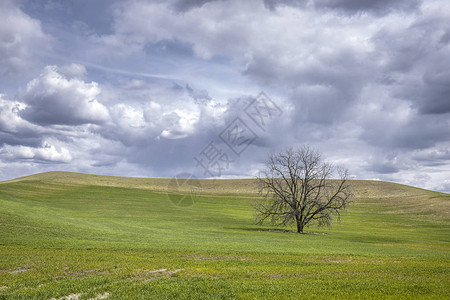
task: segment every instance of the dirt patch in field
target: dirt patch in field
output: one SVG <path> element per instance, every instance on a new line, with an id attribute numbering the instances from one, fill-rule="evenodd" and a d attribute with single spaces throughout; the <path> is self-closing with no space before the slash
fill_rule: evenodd
<path id="1" fill-rule="evenodd" d="M 355 262 L 353 258 L 354 257 L 327 257 L 323 260 L 326 262 L 337 263 L 350 263 Z"/>
<path id="2" fill-rule="evenodd" d="M 165 268 L 160 269 L 147 271 L 144 271 L 140 273 L 135 276 L 127 278 L 126 280 L 142 280 L 145 282 L 156 280 L 158 279 L 172 276 L 172 275 L 184 270 L 185 269 L 181 269 L 169 270 Z"/>
<path id="3" fill-rule="evenodd" d="M 88 269 L 90 270 L 85 270 L 69 273 L 65 276 L 75 277 L 79 277 L 79 278 L 91 276 L 96 276 L 107 275 L 111 273 L 111 272 L 105 269 Z"/>
<path id="4" fill-rule="evenodd" d="M 79 300 L 81 296 L 81 293 L 73 293 L 75 294 L 71 294 L 67 296 L 64 296 L 60 298 L 52 298 L 49 300 Z"/>
<path id="5" fill-rule="evenodd" d="M 396 260 L 386 259 L 387 260 L 372 258 L 350 257 L 326 257 L 321 259 L 321 261 L 328 263 L 339 264 L 359 264 L 382 265 L 389 264 L 398 263 L 402 262 L 400 260 Z"/>
<path id="6" fill-rule="evenodd" d="M 82 293 L 74 293 L 67 296 L 65 296 L 58 298 L 52 298 L 48 300 L 79 300 L 82 295 Z M 102 294 L 98 294 L 96 297 L 92 298 L 87 299 L 89 300 L 98 300 L 105 299 L 109 298 L 110 294 L 109 292 L 106 292 Z"/>
<path id="7" fill-rule="evenodd" d="M 243 261 L 248 260 L 248 258 L 243 256 L 236 256 L 218 255 L 208 256 L 198 255 L 194 254 L 194 255 L 183 257 L 190 260 L 200 261 L 215 260 L 239 260 Z"/>
<path id="8" fill-rule="evenodd" d="M 31 269 L 18 269 L 10 271 L 11 274 L 15 274 L 24 272 L 31 271 Z"/>
<path id="9" fill-rule="evenodd" d="M 96 297 L 92 298 L 87 299 L 89 300 L 98 300 L 105 299 L 109 298 L 110 294 L 109 292 L 105 292 L 104 294 L 98 294 Z"/>
<path id="10" fill-rule="evenodd" d="M 273 278 L 279 278 L 286 277 L 284 278 L 291 277 L 301 277 L 314 276 L 319 274 L 275 274 L 273 275 L 269 275 L 266 277 Z"/>
<path id="11" fill-rule="evenodd" d="M 319 276 L 341 275 L 348 275 L 365 274 L 361 272 L 332 272 L 330 273 L 321 273 L 301 274 L 277 274 L 267 275 L 268 278 L 281 278 L 300 277 Z"/>
<path id="12" fill-rule="evenodd" d="M 412 249 L 431 250 L 448 251 L 449 249 L 450 248 L 444 245 L 429 245 L 409 244 L 391 244 L 387 243 L 385 244 L 378 244 L 376 245 L 391 247 L 399 248 Z"/>

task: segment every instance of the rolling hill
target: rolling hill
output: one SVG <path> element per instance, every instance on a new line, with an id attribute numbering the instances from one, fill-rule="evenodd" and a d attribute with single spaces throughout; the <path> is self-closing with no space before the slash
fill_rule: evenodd
<path id="1" fill-rule="evenodd" d="M 449 298 L 450 195 L 387 182 L 352 180 L 355 198 L 350 208 L 332 228 L 309 228 L 310 235 L 298 235 L 275 228 L 255 225 L 252 204 L 257 195 L 254 179 L 172 181 L 168 179 L 128 178 L 64 172 L 46 172 L 0 183 L 0 299 L 101 299 L 130 299 L 215 298 L 219 299 L 313 298 Z"/>

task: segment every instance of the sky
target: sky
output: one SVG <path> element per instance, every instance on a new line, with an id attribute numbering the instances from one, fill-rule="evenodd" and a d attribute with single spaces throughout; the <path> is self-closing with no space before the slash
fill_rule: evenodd
<path id="1" fill-rule="evenodd" d="M 269 154 L 291 147 L 310 146 L 319 150 L 326 161 L 349 169 L 352 178 L 386 180 L 450 193 L 450 21 L 450 2 L 446 0 L 280 0 L 214 0 L 125 1 L 91 0 L 0 0 L 0 181 L 40 172 L 59 170 L 109 175 L 152 177 L 194 176 L 201 178 L 230 178 L 253 177 L 263 168 Z"/>

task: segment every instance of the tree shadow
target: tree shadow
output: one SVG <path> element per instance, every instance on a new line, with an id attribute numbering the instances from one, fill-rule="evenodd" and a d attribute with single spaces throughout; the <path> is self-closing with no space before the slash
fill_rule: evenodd
<path id="1" fill-rule="evenodd" d="M 224 229 L 238 230 L 254 232 L 269 232 L 282 233 L 286 233 L 304 235 L 325 235 L 328 233 L 320 232 L 312 232 L 314 231 L 299 233 L 294 230 L 285 229 L 277 228 L 263 228 L 243 227 L 227 227 Z"/>

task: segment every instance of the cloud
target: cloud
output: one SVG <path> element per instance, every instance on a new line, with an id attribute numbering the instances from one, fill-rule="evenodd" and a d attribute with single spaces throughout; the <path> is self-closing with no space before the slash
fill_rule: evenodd
<path id="1" fill-rule="evenodd" d="M 23 12 L 20 8 L 16 6 L 14 1 L 6 0 L 0 2 L 0 75 L 3 79 L 9 76 L 17 77 L 21 73 L 30 69 L 34 63 L 33 59 L 42 52 L 48 50 L 53 41 L 51 37 L 43 32 L 41 26 L 40 21 L 32 18 Z"/>
<path id="2" fill-rule="evenodd" d="M 174 88 L 170 84 L 164 87 L 160 85 L 156 86 L 143 80 L 123 82 L 124 89 L 120 89 L 120 99 L 134 99 L 127 103 L 114 104 L 109 108 L 111 113 L 111 124 L 101 126 L 93 131 L 99 135 L 108 143 L 114 141 L 120 142 L 120 145 L 96 147 L 95 154 L 99 159 L 95 166 L 109 166 L 118 162 L 114 157 L 120 156 L 124 162 L 158 176 L 172 176 L 180 172 L 194 172 L 199 176 L 204 176 L 203 169 L 196 167 L 193 158 L 197 155 L 212 141 L 222 148 L 227 149 L 225 144 L 219 139 L 219 135 L 237 116 L 246 117 L 242 110 L 255 97 L 243 97 L 224 100 L 213 99 L 204 91 L 189 86 Z M 243 155 L 241 164 L 236 163 L 228 169 L 222 171 L 224 176 L 241 174 L 254 175 L 254 168 L 250 169 L 246 167 L 249 162 L 256 157 L 263 157 L 268 148 L 282 138 L 276 133 L 279 129 L 278 125 L 265 129 L 275 134 L 265 134 L 260 128 L 254 128 L 258 133 L 259 139 L 252 144 L 253 150 Z M 277 120 L 277 124 L 284 124 L 283 120 Z M 117 94 L 111 89 L 107 94 Z M 252 122 L 247 117 L 246 122 Z"/>
<path id="3" fill-rule="evenodd" d="M 309 0 L 264 0 L 265 5 L 269 8 L 273 10 L 279 7 L 288 6 L 297 7 L 303 9 L 310 8 L 314 8 L 320 12 L 324 11 L 335 12 L 345 15 L 354 16 L 352 15 L 370 14 L 378 16 L 386 15 L 392 13 L 412 13 L 420 7 L 420 0 L 400 0 L 396 1 L 384 0 Z"/>
<path id="4" fill-rule="evenodd" d="M 372 45 L 369 38 L 377 31 L 376 26 L 366 26 L 371 22 L 379 22 L 371 16 L 363 16 L 353 19 L 344 18 L 331 12 L 318 19 L 316 10 L 307 7 L 303 10 L 289 5 L 278 6 L 276 12 L 270 10 L 264 1 L 214 1 L 201 3 L 180 14 L 173 10 L 169 4 L 160 2 L 132 2 L 125 5 L 116 13 L 115 34 L 106 38 L 111 38 L 125 45 L 133 45 L 135 50 L 166 40 L 176 40 L 191 46 L 195 54 L 202 59 L 210 60 L 222 56 L 230 57 L 241 66 L 242 73 L 265 88 L 277 89 L 289 93 L 293 102 L 299 102 L 299 113 L 304 121 L 329 123 L 344 117 L 346 109 L 356 100 L 367 82 L 374 79 L 376 66 L 371 57 Z M 248 15 L 254 16 L 249 20 Z"/>
<path id="5" fill-rule="evenodd" d="M 57 72 L 65 77 L 65 78 L 70 79 L 77 79 L 82 78 L 86 75 L 87 71 L 85 66 L 84 65 L 76 64 L 72 63 L 72 64 L 62 66 L 57 68 Z"/>
<path id="6" fill-rule="evenodd" d="M 6 144 L 15 145 L 39 146 L 42 142 L 42 135 L 43 131 L 39 127 L 24 120 L 20 116 L 20 112 L 26 108 L 26 104 L 18 101 L 10 100 L 4 95 L 0 94 L 0 147 Z"/>
<path id="7" fill-rule="evenodd" d="M 450 26 L 447 21 L 450 17 L 450 4 L 446 3 L 431 3 L 424 6 L 421 15 L 413 20 L 405 22 L 398 22 L 397 26 L 384 26 L 377 34 L 372 37 L 377 52 L 380 56 L 380 70 L 385 78 L 389 78 L 386 88 L 391 90 L 393 96 L 410 101 L 422 114 L 444 114 L 450 112 L 450 73 L 446 67 L 450 59 L 450 42 L 444 38 L 450 30 Z"/>
<path id="8" fill-rule="evenodd" d="M 67 149 L 63 147 L 58 150 L 55 146 L 45 143 L 43 146 L 38 148 L 22 146 L 7 146 L 2 149 L 3 155 L 6 160 L 22 160 L 38 162 L 43 163 L 67 163 L 71 161 L 72 157 L 70 153 Z"/>
<path id="9" fill-rule="evenodd" d="M 394 1 L 318 0 L 314 1 L 230 0 L 194 0 L 146 1 L 125 1 L 101 1 L 93 7 L 67 3 L 45 8 L 46 2 L 23 2 L 23 11 L 9 3 L 10 18 L 22 19 L 33 28 L 42 32 L 39 22 L 23 12 L 41 20 L 43 30 L 58 42 L 44 58 L 29 51 L 31 37 L 18 28 L 7 28 L 8 33 L 22 38 L 17 56 L 32 66 L 51 64 L 38 75 L 33 68 L 12 85 L 6 77 L 0 84 L 8 87 L 0 102 L 0 167 L 7 161 L 16 170 L 47 170 L 51 164 L 76 171 L 135 176 L 172 176 L 179 172 L 193 172 L 198 176 L 206 176 L 193 159 L 211 142 L 227 150 L 227 146 L 218 136 L 238 115 L 259 136 L 240 157 L 235 156 L 222 176 L 253 176 L 264 161 L 268 152 L 286 147 L 307 144 L 319 148 L 330 161 L 347 166 L 357 178 L 376 178 L 442 189 L 447 188 L 450 140 L 449 74 L 450 50 L 449 4 L 442 0 L 419 1 Z M 261 130 L 245 113 L 244 108 L 262 89 L 283 111 L 282 116 Z M 44 44 L 42 35 L 35 43 L 38 47 Z M 0 49 L 6 49 L 8 43 L 1 43 Z M 17 92 L 15 86 L 26 87 Z"/>
<path id="10" fill-rule="evenodd" d="M 42 125 L 79 125 L 89 123 L 99 124 L 109 121 L 109 113 L 107 108 L 96 99 L 101 91 L 96 82 L 86 83 L 82 80 L 75 78 L 68 79 L 58 71 L 58 67 L 54 66 L 47 66 L 39 77 L 34 79 L 28 83 L 25 92 L 22 97 L 27 106 L 20 114 L 23 118 L 31 122 Z M 74 65 L 64 67 L 63 72 L 78 75 L 84 67 Z"/>
<path id="11" fill-rule="evenodd" d="M 318 19 L 315 10 L 301 10 L 287 5 L 278 7 L 276 13 L 268 9 L 263 1 L 213 1 L 194 6 L 189 10 L 179 14 L 172 10 L 169 4 L 161 3 L 133 2 L 123 6 L 116 16 L 114 40 L 123 40 L 120 44 L 135 45 L 136 49 L 165 40 L 177 40 L 192 46 L 194 52 L 199 58 L 208 59 L 223 56 L 230 57 L 243 67 L 243 74 L 262 86 L 287 91 L 291 96 L 293 102 L 300 102 L 302 119 L 311 121 L 328 123 L 341 118 L 345 111 L 358 96 L 367 81 L 373 79 L 375 66 L 370 57 L 371 45 L 368 39 L 376 29 L 364 26 L 364 21 L 373 21 L 373 17 L 365 16 L 360 19 L 350 20 L 331 13 Z M 249 14 L 255 17 L 248 19 Z"/>
<path id="12" fill-rule="evenodd" d="M 313 0 L 313 4 L 316 8 L 323 9 L 336 10 L 348 14 L 364 13 L 368 13 L 378 15 L 384 15 L 393 12 L 411 12 L 419 8 L 420 2 L 419 0 L 399 0 L 395 1 L 387 0 Z"/>
<path id="13" fill-rule="evenodd" d="M 173 1 L 172 5 L 176 11 L 180 11 L 184 12 L 194 8 L 196 8 L 200 7 L 209 2 L 220 1 L 224 1 L 222 0 L 176 0 L 174 1 Z"/>
<path id="14" fill-rule="evenodd" d="M 186 88 L 189 92 L 189 95 L 194 99 L 196 103 L 200 104 L 204 104 L 209 102 L 213 99 L 209 96 L 208 91 L 204 90 L 200 90 L 191 88 L 190 86 L 186 86 Z"/>
<path id="15" fill-rule="evenodd" d="M 116 16 L 114 26 L 116 32 L 112 35 L 103 35 L 98 39 L 121 53 L 129 54 L 135 51 L 142 50 L 146 44 L 166 40 L 177 40 L 192 45 L 193 51 L 201 58 L 210 59 L 213 55 L 232 54 L 244 55 L 247 47 L 246 42 L 249 36 L 249 29 L 255 33 L 255 29 L 241 24 L 248 22 L 248 11 L 252 10 L 257 13 L 265 9 L 261 1 L 233 1 L 232 5 L 224 1 L 208 2 L 201 6 L 195 7 L 181 14 L 172 9 L 170 3 L 164 2 L 124 2 L 120 9 L 116 9 Z M 126 45 L 126 49 L 121 45 Z"/>
<path id="16" fill-rule="evenodd" d="M 200 112 L 198 108 L 192 105 L 185 105 L 184 109 L 179 106 L 176 108 L 165 107 L 151 101 L 144 111 L 144 116 L 147 123 L 154 127 L 158 127 L 162 130 L 159 137 L 173 139 L 183 138 L 192 134 L 196 131 L 195 127 L 200 118 Z"/>
<path id="17" fill-rule="evenodd" d="M 113 87 L 107 92 L 110 95 L 119 95 L 119 103 L 109 106 L 111 123 L 98 129 L 99 134 L 108 139 L 120 141 L 130 147 L 147 144 L 157 139 L 177 139 L 184 138 L 196 134 L 198 124 L 202 114 L 200 106 L 196 104 L 194 99 L 189 96 L 189 91 L 178 86 L 168 85 L 160 85 L 150 84 L 143 80 L 132 80 L 123 84 L 124 89 L 120 89 L 120 91 Z M 122 99 L 133 99 L 124 103 Z"/>

